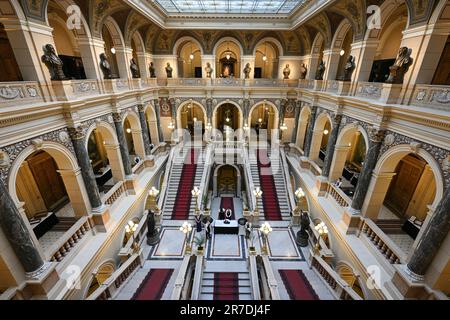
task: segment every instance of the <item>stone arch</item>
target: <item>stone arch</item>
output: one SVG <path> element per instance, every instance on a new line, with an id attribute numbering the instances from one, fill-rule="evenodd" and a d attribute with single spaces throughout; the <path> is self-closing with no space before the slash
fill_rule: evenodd
<path id="1" fill-rule="evenodd" d="M 335 269 L 341 278 L 357 293 L 364 299 L 368 296 L 366 291 L 367 289 L 365 286 L 361 285 L 361 281 L 359 279 L 360 275 L 355 270 L 348 262 L 340 260 L 336 265 Z M 355 289 L 354 287 L 355 283 L 358 285 Z"/>
<path id="2" fill-rule="evenodd" d="M 215 41 L 212 52 L 215 56 L 217 52 L 217 48 L 223 43 L 228 41 L 231 42 L 235 43 L 239 48 L 240 50 L 240 52 L 239 52 L 241 56 L 245 54 L 244 48 L 241 42 L 236 36 L 232 35 L 225 35 L 227 36 L 220 37 Z"/>
<path id="3" fill-rule="evenodd" d="M 125 135 L 131 134 L 135 154 L 141 158 L 142 161 L 145 157 L 145 149 L 142 134 L 142 130 L 139 115 L 133 110 L 127 110 L 124 114 L 122 118 L 122 124 L 125 131 Z M 127 119 L 130 126 L 130 133 L 125 126 Z M 133 161 L 131 165 L 134 165 Z M 130 149 L 130 146 L 127 147 Z"/>
<path id="4" fill-rule="evenodd" d="M 440 22 L 440 20 L 444 20 L 442 17 L 442 15 L 446 9 L 447 10 L 450 5 L 447 0 L 440 0 L 436 6 L 430 18 L 429 23 L 430 25 Z"/>
<path id="5" fill-rule="evenodd" d="M 202 110 L 203 114 L 203 125 L 204 127 L 207 123 L 207 112 L 205 108 L 202 104 L 197 101 L 192 100 L 188 100 L 183 102 L 178 106 L 178 107 L 176 115 L 177 127 L 178 128 L 182 128 L 183 130 L 182 125 L 181 112 L 183 108 L 187 105 L 191 104 L 196 106 L 200 108 Z"/>
<path id="6" fill-rule="evenodd" d="M 115 47 L 124 47 L 125 45 L 125 41 L 123 35 L 119 26 L 113 17 L 109 16 L 108 16 L 104 19 L 104 23 L 102 25 L 104 24 L 108 30 L 112 38 Z"/>
<path id="7" fill-rule="evenodd" d="M 147 103 L 144 109 L 144 112 L 146 120 L 148 125 L 151 143 L 155 146 L 159 145 L 159 139 L 158 124 L 155 110 L 152 104 L 151 103 Z"/>
<path id="8" fill-rule="evenodd" d="M 20 21 L 25 21 L 28 19 L 27 18 L 23 10 L 21 4 L 20 6 L 19 0 L 2 0 L 4 6 L 8 6 L 9 5 L 13 10 L 15 14 L 15 18 Z M 8 18 L 13 17 L 13 15 L 9 15 Z M 2 14 L 3 16 L 3 11 Z"/>
<path id="9" fill-rule="evenodd" d="M 215 106 L 213 110 L 212 123 L 213 128 L 216 129 L 217 116 L 217 112 L 221 106 L 225 104 L 229 104 L 233 105 L 238 109 L 239 113 L 239 123 L 238 127 L 241 128 L 243 127 L 244 120 L 243 116 L 243 112 L 242 108 L 237 102 L 230 100 L 226 100 L 219 103 Z"/>
<path id="10" fill-rule="evenodd" d="M 304 105 L 301 110 L 300 113 L 299 118 L 299 122 L 297 136 L 297 144 L 302 150 L 304 147 L 305 141 L 306 139 L 307 131 L 309 123 L 309 119 L 312 113 L 311 109 L 309 105 Z"/>
<path id="11" fill-rule="evenodd" d="M 194 43 L 199 47 L 202 56 L 204 54 L 204 50 L 203 47 L 199 41 L 194 37 L 190 35 L 186 35 L 177 39 L 174 44 L 173 49 L 173 55 L 178 55 L 182 47 L 185 43 L 190 41 Z"/>
<path id="12" fill-rule="evenodd" d="M 284 51 L 283 46 L 279 40 L 277 38 L 269 36 L 267 36 L 262 38 L 256 43 L 255 44 L 253 48 L 252 55 L 255 56 L 256 54 L 256 50 L 258 46 L 266 42 L 271 42 L 277 48 L 278 52 L 278 56 L 282 56 L 284 55 Z"/>
<path id="13" fill-rule="evenodd" d="M 279 110 L 276 105 L 273 102 L 266 100 L 262 101 L 260 101 L 254 104 L 249 110 L 248 116 L 247 123 L 248 128 L 251 128 L 252 113 L 260 106 L 264 104 L 266 104 L 271 107 L 274 111 L 273 128 L 271 129 L 278 129 L 279 127 L 280 118 L 280 114 Z M 267 132 L 267 135 L 271 137 L 272 136 L 272 132 Z"/>
<path id="14" fill-rule="evenodd" d="M 213 193 L 215 197 L 219 197 L 218 188 L 218 177 L 219 169 L 224 167 L 227 166 L 233 167 L 235 169 L 237 177 L 237 183 L 235 196 L 239 196 L 241 193 L 241 174 L 240 170 L 238 166 L 234 164 L 221 164 L 216 167 L 214 171 L 213 178 Z"/>
<path id="15" fill-rule="evenodd" d="M 62 182 L 74 213 L 75 217 L 79 217 L 87 215 L 91 212 L 91 205 L 87 193 L 76 158 L 72 152 L 65 146 L 59 143 L 51 141 L 43 141 L 37 138 L 27 147 L 20 152 L 12 164 L 10 169 L 7 183 L 9 192 L 13 200 L 19 208 L 23 205 L 19 198 L 17 191 L 17 186 L 19 170 L 24 162 L 32 155 L 39 151 L 44 151 L 53 158 L 56 164 L 57 173 L 61 176 Z M 29 222 L 25 221 L 28 226 Z"/>
<path id="16" fill-rule="evenodd" d="M 342 171 L 343 171 L 348 154 L 352 146 L 348 145 L 351 144 L 355 134 L 360 133 L 364 140 L 366 148 L 366 155 L 369 145 L 369 138 L 367 133 L 365 129 L 360 125 L 356 123 L 352 123 L 345 126 L 340 130 L 336 143 L 331 165 L 330 168 L 330 173 L 329 178 L 331 182 L 337 179 L 342 176 Z"/>
<path id="17" fill-rule="evenodd" d="M 91 31 L 88 23 L 82 12 L 80 12 L 80 28 L 74 28 L 73 32 L 74 32 L 77 37 L 85 37 L 89 39 L 92 38 Z M 67 11 L 70 6 L 77 6 L 77 4 L 72 0 L 49 0 L 51 1 L 47 1 L 46 8 L 46 20 L 48 24 L 48 11 L 49 5 L 50 3 L 54 3 L 62 9 L 67 16 Z"/>
<path id="18" fill-rule="evenodd" d="M 317 32 L 312 43 L 311 48 L 311 54 L 321 54 L 321 50 L 324 45 L 324 37 L 321 32 Z"/>
<path id="19" fill-rule="evenodd" d="M 367 29 L 364 38 L 366 40 L 372 39 L 374 40 L 379 38 L 382 29 L 386 26 L 386 22 L 390 19 L 392 15 L 401 5 L 405 4 L 407 8 L 408 17 L 410 13 L 408 7 L 405 2 L 400 2 L 396 0 L 388 0 L 383 2 L 380 6 L 380 10 L 381 28 L 379 29 Z M 409 16 L 407 20 L 408 22 L 409 20 Z"/>
<path id="20" fill-rule="evenodd" d="M 347 19 L 343 19 L 337 28 L 332 40 L 331 47 L 337 49 L 341 49 L 342 47 L 343 42 L 349 30 L 352 30 L 352 26 L 348 20 Z"/>
<path id="21" fill-rule="evenodd" d="M 195 67 L 202 67 L 203 48 L 201 44 L 195 37 L 191 36 L 183 36 L 178 39 L 175 43 L 173 49 L 173 55 L 176 57 L 179 77 L 190 78 L 195 78 Z M 187 58 L 185 57 L 190 54 L 188 53 L 193 54 L 193 59 Z M 189 52 L 189 42 L 190 44 L 191 51 Z"/>
<path id="22" fill-rule="evenodd" d="M 111 170 L 114 182 L 121 181 L 125 179 L 125 175 L 123 167 L 118 138 L 115 130 L 111 124 L 105 121 L 101 120 L 102 121 L 97 121 L 88 128 L 86 135 L 86 139 L 85 144 L 87 150 L 90 136 L 94 130 L 99 130 L 104 142 L 104 145 Z"/>
<path id="23" fill-rule="evenodd" d="M 113 274 L 116 269 L 116 265 L 113 259 L 108 259 L 99 264 L 97 267 L 92 270 L 92 276 L 88 286 L 86 287 L 82 296 L 84 300 L 92 294 L 96 289 L 100 285 L 110 276 Z M 99 276 L 100 273 L 100 278 Z"/>
<path id="24" fill-rule="evenodd" d="M 323 112 L 318 115 L 314 124 L 312 140 L 311 141 L 310 151 L 309 156 L 312 161 L 318 160 L 320 155 L 319 155 L 325 128 L 329 123 L 328 136 L 333 128 L 333 123 L 330 116 L 327 112 Z"/>

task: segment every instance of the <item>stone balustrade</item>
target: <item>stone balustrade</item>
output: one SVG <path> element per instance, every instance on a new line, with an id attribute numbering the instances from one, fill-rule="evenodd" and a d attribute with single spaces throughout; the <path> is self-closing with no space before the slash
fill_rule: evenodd
<path id="1" fill-rule="evenodd" d="M 76 245 L 89 231 L 91 227 L 88 217 L 82 217 L 52 246 L 48 252 L 51 254 L 47 258 L 51 261 L 56 262 L 60 262 L 74 249 Z"/>
<path id="2" fill-rule="evenodd" d="M 414 86 L 413 94 L 411 99 L 410 104 L 415 106 L 431 108 L 440 110 L 449 111 L 450 109 L 450 86 L 446 86 L 428 85 L 419 84 Z"/>
<path id="3" fill-rule="evenodd" d="M 0 82 L 0 105 L 6 105 L 4 106 L 12 105 L 16 106 L 20 104 L 35 103 L 40 103 L 47 101 L 43 95 L 39 82 L 35 81 L 22 81 L 18 82 Z"/>
<path id="4" fill-rule="evenodd" d="M 313 256 L 311 265 L 312 267 L 326 284 L 332 292 L 334 296 L 338 299 L 343 300 L 362 300 L 362 298 L 341 278 L 321 257 L 317 256 Z"/>
<path id="5" fill-rule="evenodd" d="M 146 211 L 145 212 L 143 216 L 140 220 L 136 229 L 134 233 L 134 239 L 133 241 L 133 237 L 130 237 L 125 245 L 121 248 L 119 252 L 119 256 L 122 260 L 126 260 L 130 257 L 133 252 L 133 243 L 134 241 L 140 245 L 144 241 L 147 230 L 147 223 L 148 215 Z"/>
<path id="6" fill-rule="evenodd" d="M 76 99 L 80 97 L 95 95 L 98 95 L 102 93 L 100 81 L 96 80 L 86 79 L 88 80 L 71 80 L 70 83 L 71 86 L 73 91 L 71 98 Z"/>
<path id="7" fill-rule="evenodd" d="M 116 183 L 111 190 L 109 190 L 107 194 L 106 194 L 102 197 L 102 201 L 106 204 L 112 206 L 118 199 L 127 194 L 126 187 L 126 186 L 123 181 L 119 181 L 121 182 Z"/>
<path id="8" fill-rule="evenodd" d="M 355 96 L 365 98 L 373 99 L 377 100 L 377 99 L 381 98 L 382 91 L 383 87 L 383 83 L 369 82 L 363 82 L 361 81 L 357 83 L 357 87 Z"/>
<path id="9" fill-rule="evenodd" d="M 374 222 L 369 219 L 365 219 L 362 225 L 360 237 L 362 235 L 372 242 L 374 246 L 381 254 L 390 264 L 401 264 L 405 263 L 406 257 L 404 253 L 397 246 Z"/>
<path id="10" fill-rule="evenodd" d="M 330 197 L 332 197 L 341 208 L 345 208 L 350 206 L 351 204 L 351 199 L 339 188 L 331 184 L 328 184 L 328 188 L 327 193 Z"/>

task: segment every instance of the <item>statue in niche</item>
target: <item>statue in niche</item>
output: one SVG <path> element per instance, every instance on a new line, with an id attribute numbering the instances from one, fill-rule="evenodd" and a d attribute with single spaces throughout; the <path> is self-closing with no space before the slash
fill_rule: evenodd
<path id="1" fill-rule="evenodd" d="M 210 63 L 208 63 L 210 62 L 206 63 L 205 72 L 206 70 L 206 76 L 207 78 L 211 78 L 211 73 L 212 75 L 213 69 L 211 67 Z"/>
<path id="2" fill-rule="evenodd" d="M 168 62 L 165 68 L 166 73 L 167 77 L 168 78 L 172 78 L 172 75 L 173 69 L 170 64 L 169 62 Z"/>
<path id="3" fill-rule="evenodd" d="M 351 55 L 349 55 L 349 56 L 346 63 L 344 67 L 344 74 L 341 78 L 342 81 L 351 81 L 352 74 L 355 68 L 355 58 Z"/>
<path id="4" fill-rule="evenodd" d="M 149 69 L 151 79 L 152 78 L 156 78 L 155 69 L 153 62 L 150 62 Z"/>
<path id="5" fill-rule="evenodd" d="M 100 56 L 100 68 L 103 74 L 104 79 L 112 79 L 112 74 L 110 65 L 107 59 L 107 57 L 105 53 L 101 53 Z"/>
<path id="6" fill-rule="evenodd" d="M 410 56 L 412 50 L 406 47 L 401 47 L 398 52 L 398 55 L 395 62 L 393 66 L 389 67 L 390 73 L 386 83 L 401 84 L 403 83 L 404 75 L 408 70 L 413 60 Z"/>
<path id="7" fill-rule="evenodd" d="M 305 64 L 303 62 L 300 67 L 299 74 L 300 72 L 300 76 L 299 79 L 305 79 L 306 77 L 307 72 L 307 68 Z"/>
<path id="8" fill-rule="evenodd" d="M 308 241 L 309 235 L 307 231 L 309 229 L 310 221 L 309 216 L 307 212 L 302 210 L 301 212 L 300 221 L 301 228 L 297 233 L 296 241 L 299 246 L 304 247 L 308 246 Z"/>
<path id="9" fill-rule="evenodd" d="M 140 78 L 140 74 L 139 69 L 136 63 L 134 58 L 133 57 L 130 61 L 130 68 L 132 75 L 133 78 Z"/>
<path id="10" fill-rule="evenodd" d="M 286 64 L 285 68 L 283 70 L 284 79 L 289 79 L 289 77 L 291 70 L 290 72 L 289 64 Z"/>
<path id="11" fill-rule="evenodd" d="M 243 71 L 245 76 L 245 79 L 249 79 L 249 77 L 251 70 L 250 63 L 247 63 Z"/>
<path id="12" fill-rule="evenodd" d="M 43 48 L 44 54 L 41 58 L 42 62 L 46 65 L 49 70 L 51 76 L 51 80 L 66 80 L 68 79 L 65 75 L 63 71 L 63 63 L 56 53 L 56 52 L 52 44 L 46 44 Z"/>
<path id="13" fill-rule="evenodd" d="M 323 61 L 324 60 L 322 60 L 319 65 L 316 72 L 315 80 L 323 80 L 323 76 L 325 71 L 325 65 Z"/>
<path id="14" fill-rule="evenodd" d="M 159 242 L 159 232 L 157 228 L 156 227 L 155 215 L 153 211 L 152 210 L 148 210 L 147 223 L 147 244 L 150 245 L 154 245 Z"/>

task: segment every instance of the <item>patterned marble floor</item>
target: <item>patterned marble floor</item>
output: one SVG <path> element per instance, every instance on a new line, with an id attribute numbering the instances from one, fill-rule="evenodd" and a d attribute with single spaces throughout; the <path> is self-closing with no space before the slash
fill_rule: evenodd
<path id="1" fill-rule="evenodd" d="M 388 237 L 393 240 L 394 243 L 407 255 L 409 254 L 411 250 L 415 240 L 412 238 L 407 234 L 387 234 Z"/>

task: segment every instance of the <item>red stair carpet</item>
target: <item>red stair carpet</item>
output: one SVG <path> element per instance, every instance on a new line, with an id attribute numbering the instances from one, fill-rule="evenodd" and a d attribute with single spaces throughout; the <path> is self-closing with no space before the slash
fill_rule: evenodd
<path id="1" fill-rule="evenodd" d="M 315 292 L 311 285 L 302 271 L 303 270 L 279 270 L 282 279 L 291 300 L 320 300 L 318 296 Z"/>
<path id="2" fill-rule="evenodd" d="M 274 179 L 272 174 L 266 174 L 269 172 L 271 173 L 271 166 L 270 161 L 267 155 L 267 149 L 258 149 L 257 152 L 258 169 L 261 189 L 263 191 L 262 198 L 264 213 L 266 220 L 270 220 L 281 221 L 282 219 L 281 213 L 279 207 L 278 199 Z"/>
<path id="3" fill-rule="evenodd" d="M 188 219 L 190 211 L 190 207 L 192 198 L 191 192 L 194 186 L 194 184 L 197 166 L 197 161 L 199 154 L 199 150 L 195 150 L 194 148 L 191 148 L 190 151 L 186 157 L 185 162 L 183 166 L 181 176 L 178 187 L 178 191 L 174 206 L 173 208 L 172 217 L 173 220 L 184 220 Z"/>
<path id="4" fill-rule="evenodd" d="M 231 209 L 232 214 L 230 220 L 235 220 L 235 216 L 233 198 L 231 197 L 222 197 L 221 200 L 220 208 L 224 208 L 226 212 L 227 209 Z M 223 220 L 226 218 L 224 217 L 219 217 L 219 220 Z"/>
<path id="5" fill-rule="evenodd" d="M 222 272 L 220 273 L 214 273 L 214 290 L 213 292 L 214 300 L 239 300 L 239 286 L 238 273 L 228 272 Z"/>
<path id="6" fill-rule="evenodd" d="M 151 269 L 132 298 L 132 300 L 160 300 L 169 281 L 174 269 Z"/>

